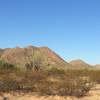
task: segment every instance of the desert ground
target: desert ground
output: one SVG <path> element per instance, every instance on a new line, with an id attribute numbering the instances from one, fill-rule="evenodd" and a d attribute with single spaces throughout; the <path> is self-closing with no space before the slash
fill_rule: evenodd
<path id="1" fill-rule="evenodd" d="M 86 96 L 79 98 L 74 97 L 70 96 L 72 97 L 66 96 L 67 97 L 61 96 L 63 97 L 59 96 L 38 96 L 33 93 L 23 94 L 25 93 L 18 94 L 20 93 L 12 93 L 6 94 L 8 93 L 5 94 L 1 93 L 0 100 L 100 100 L 100 84 L 95 85 L 92 89 L 91 87 L 91 89 L 86 95 Z M 3 99 L 6 98 L 8 99 Z"/>

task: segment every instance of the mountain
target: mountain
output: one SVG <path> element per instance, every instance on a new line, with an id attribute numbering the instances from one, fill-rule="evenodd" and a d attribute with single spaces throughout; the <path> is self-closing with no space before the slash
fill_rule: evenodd
<path id="1" fill-rule="evenodd" d="M 77 69 L 86 69 L 91 68 L 93 67 L 80 59 L 75 59 L 77 60 L 72 60 L 70 63 L 71 65 Z"/>
<path id="2" fill-rule="evenodd" d="M 100 71 L 100 64 L 98 64 L 94 65 L 95 70 L 96 69 L 99 69 Z"/>
<path id="3" fill-rule="evenodd" d="M 67 68 L 71 68 L 72 66 L 68 63 L 65 61 L 58 55 L 53 51 L 47 47 L 42 47 L 28 46 L 29 47 L 22 48 L 18 47 L 14 48 L 4 49 L 2 53 L 2 49 L 1 52 L 1 59 L 2 59 L 7 62 L 13 64 L 14 64 L 19 67 L 23 67 L 22 68 L 26 66 L 26 64 L 30 64 L 32 63 L 33 65 L 38 64 L 39 67 L 41 64 L 41 68 L 45 69 L 43 68 L 46 67 L 44 68 L 49 68 L 53 67 L 65 69 Z"/>

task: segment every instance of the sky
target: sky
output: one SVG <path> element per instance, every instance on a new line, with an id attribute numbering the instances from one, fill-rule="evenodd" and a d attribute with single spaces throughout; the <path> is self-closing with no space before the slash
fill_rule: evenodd
<path id="1" fill-rule="evenodd" d="M 87 62 L 91 64 L 100 64 L 100 0 L 0 0 L 0 48 L 14 47 L 19 46 L 24 47 L 28 45 L 39 46 L 46 46 L 50 48 L 60 55 L 63 58 L 67 61 L 69 61 L 73 59 L 82 59 Z"/>

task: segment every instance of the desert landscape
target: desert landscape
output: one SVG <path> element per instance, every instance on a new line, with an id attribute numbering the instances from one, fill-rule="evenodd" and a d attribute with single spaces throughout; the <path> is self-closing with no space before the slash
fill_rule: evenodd
<path id="1" fill-rule="evenodd" d="M 100 84 L 98 84 L 94 86 L 86 95 L 86 96 L 80 98 L 69 96 L 39 96 L 33 93 L 29 93 L 25 94 L 21 93 L 23 94 L 15 93 L 6 93 L 1 96 L 0 95 L 0 100 L 4 100 L 2 99 L 7 98 L 6 100 L 100 100 Z"/>
<path id="2" fill-rule="evenodd" d="M 0 0 L 0 100 L 100 100 L 100 0 Z"/>
<path id="3" fill-rule="evenodd" d="M 97 65 L 90 65 L 83 61 L 79 59 L 68 62 L 64 60 L 57 54 L 53 51 L 47 47 L 42 47 L 28 46 L 24 48 L 18 47 L 14 48 L 0 49 L 0 100 L 99 100 L 100 96 L 100 72 L 99 67 L 94 67 Z"/>

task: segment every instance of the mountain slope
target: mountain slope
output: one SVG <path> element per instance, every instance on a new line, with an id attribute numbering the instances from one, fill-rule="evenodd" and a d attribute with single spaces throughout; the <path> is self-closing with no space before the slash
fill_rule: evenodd
<path id="1" fill-rule="evenodd" d="M 70 63 L 71 65 L 77 69 L 85 69 L 92 68 L 92 66 L 83 61 L 79 59 L 75 60 L 72 60 Z"/>
<path id="2" fill-rule="evenodd" d="M 71 68 L 71 65 L 66 62 L 59 56 L 57 54 L 47 47 L 39 47 L 29 46 L 25 48 L 16 47 L 18 48 L 12 48 L 4 50 L 3 54 L 1 55 L 1 59 L 2 59 L 9 63 L 14 64 L 20 67 L 25 67 L 25 65 L 31 63 L 31 62 L 33 63 L 35 62 L 39 64 L 37 65 L 41 64 L 41 68 L 45 68 L 43 67 L 49 68 L 54 67 L 61 68 L 65 68 L 63 69 L 67 68 Z"/>
<path id="3" fill-rule="evenodd" d="M 100 71 L 100 64 L 98 64 L 94 66 L 95 69 L 99 69 Z"/>

